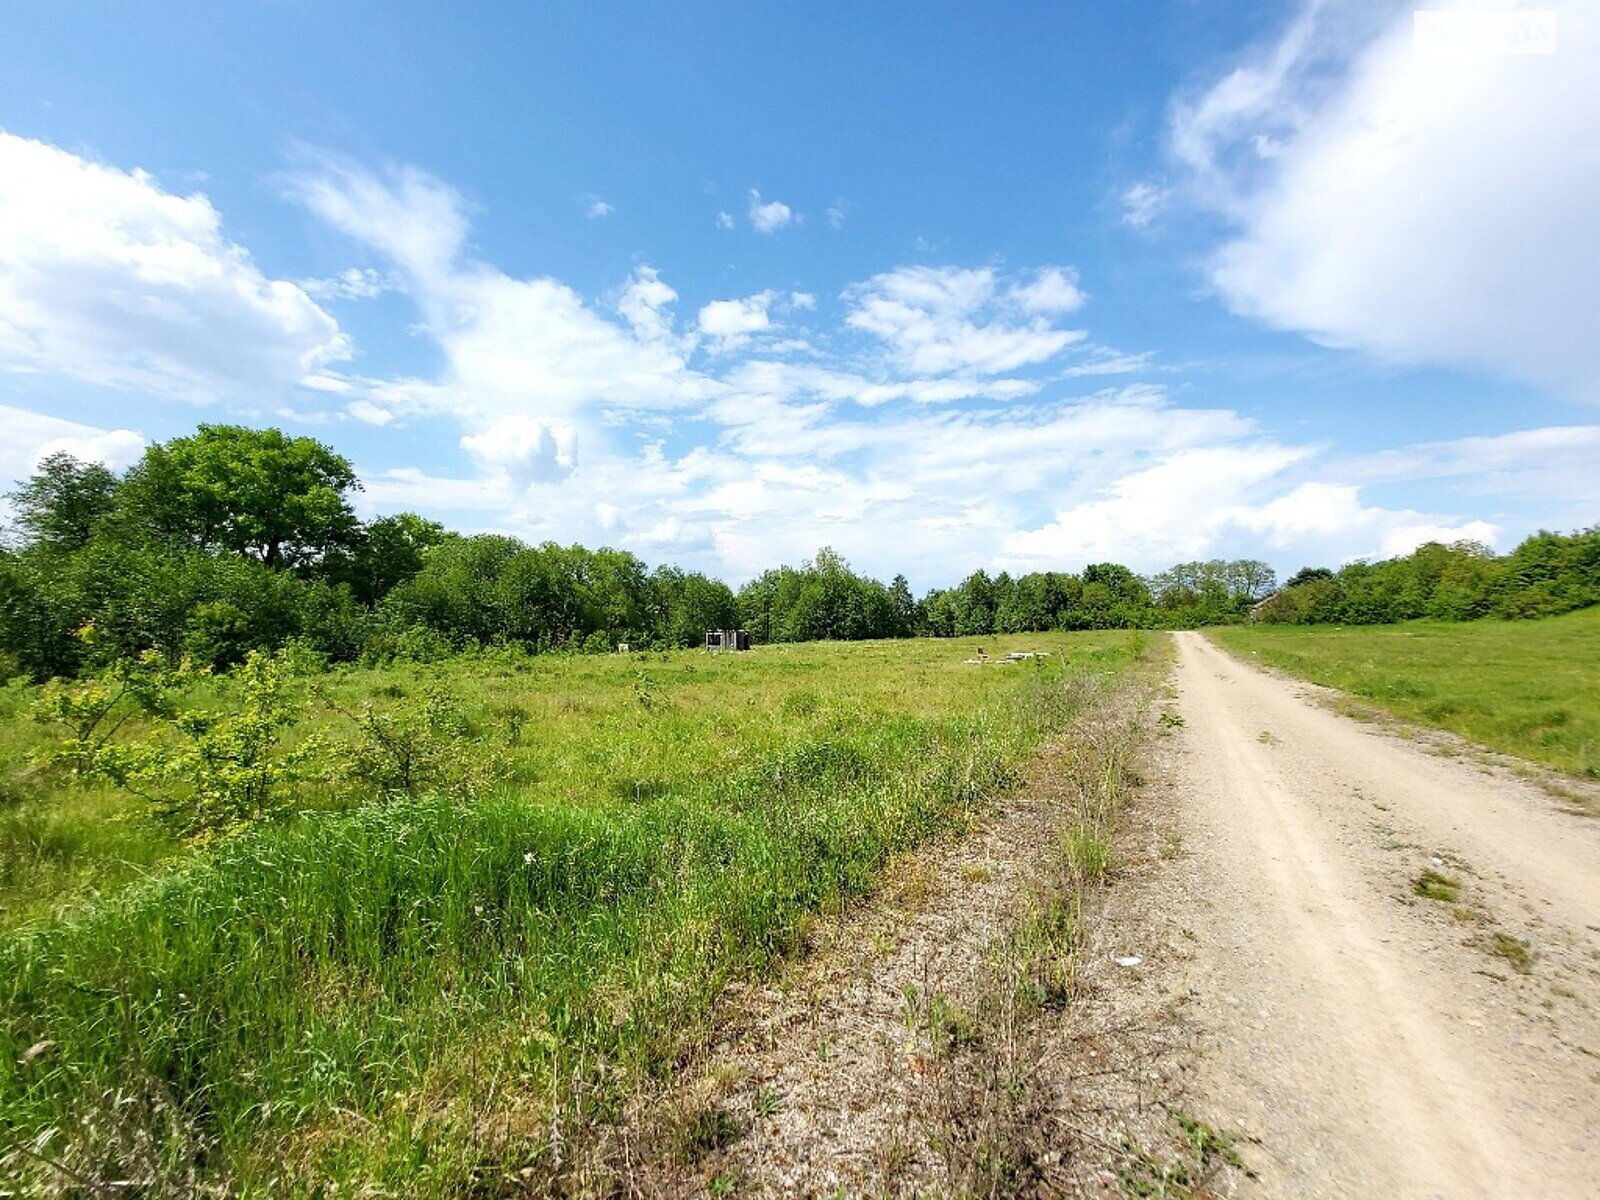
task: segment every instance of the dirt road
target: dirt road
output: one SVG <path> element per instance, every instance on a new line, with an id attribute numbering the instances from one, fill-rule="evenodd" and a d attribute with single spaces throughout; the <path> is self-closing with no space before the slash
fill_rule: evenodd
<path id="1" fill-rule="evenodd" d="M 1233 1181 L 1240 1194 L 1307 1197 L 1600 1197 L 1600 821 L 1566 813 L 1537 788 L 1463 758 L 1443 758 L 1315 704 L 1310 687 L 1269 675 L 1227 656 L 1197 633 L 1179 633 L 1175 709 L 1184 721 L 1168 740 L 1168 782 L 1183 848 L 1148 966 L 1168 996 L 1181 994 L 1199 1040 L 1186 1103 L 1212 1124 L 1258 1140 L 1240 1145 L 1257 1178 Z M 1416 894 L 1417 880 L 1431 870 L 1435 899 Z"/>

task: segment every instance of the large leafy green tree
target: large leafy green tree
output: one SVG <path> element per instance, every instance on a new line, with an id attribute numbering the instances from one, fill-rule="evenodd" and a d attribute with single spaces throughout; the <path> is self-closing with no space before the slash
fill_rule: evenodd
<path id="1" fill-rule="evenodd" d="M 360 527 L 347 499 L 360 485 L 349 461 L 310 437 L 289 437 L 278 429 L 255 430 L 233 425 L 200 425 L 196 434 L 151 447 L 125 480 L 118 496 L 121 519 L 133 534 L 204 551 L 223 550 L 254 558 L 273 569 L 309 567 L 331 556 L 352 553 L 358 545 Z"/>

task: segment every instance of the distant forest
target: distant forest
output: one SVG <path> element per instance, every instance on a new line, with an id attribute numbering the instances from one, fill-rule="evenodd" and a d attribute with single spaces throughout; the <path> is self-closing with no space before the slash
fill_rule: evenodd
<path id="1" fill-rule="evenodd" d="M 1403 558 L 1301 570 L 1280 589 L 1270 567 L 1255 561 L 1191 562 L 1145 578 L 1117 563 L 1091 564 L 1080 573 L 972 574 L 956 586 L 914 597 L 903 575 L 886 584 L 861 575 L 826 547 L 800 566 L 775 566 L 735 592 L 723 582 L 666 565 L 651 570 L 631 552 L 454 533 L 411 512 L 360 522 L 349 500 L 360 484 L 349 461 L 314 439 L 227 425 L 201 425 L 195 434 L 152 446 L 124 475 L 56 453 L 10 496 L 18 528 L 0 554 L 0 677 L 64 677 L 148 650 L 221 670 L 256 651 L 295 643 L 333 662 L 428 660 L 475 647 L 510 645 L 532 652 L 689 647 L 702 644 L 706 628 L 743 626 L 760 642 L 1003 634 L 1053 629 L 1176 628 L 1243 621 L 1381 623 L 1424 617 L 1454 620 L 1548 615 L 1600 602 L 1600 526 L 1569 535 L 1538 533 L 1502 557 L 1474 543 L 1429 544 Z"/>

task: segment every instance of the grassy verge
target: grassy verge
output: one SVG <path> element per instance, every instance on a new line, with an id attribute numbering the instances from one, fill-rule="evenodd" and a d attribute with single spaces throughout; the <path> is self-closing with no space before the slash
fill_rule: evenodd
<path id="1" fill-rule="evenodd" d="M 1208 630 L 1208 636 L 1231 651 L 1350 694 L 1409 721 L 1444 728 L 1486 746 L 1591 779 L 1600 777 L 1600 616 L 1600 607 L 1525 623 L 1488 620 L 1466 623 L 1419 622 L 1377 627 L 1242 626 Z"/>
<path id="2" fill-rule="evenodd" d="M 326 1193 L 330 1186 L 417 1196 L 562 1188 L 578 1141 L 610 1118 L 637 1082 L 666 1071 L 704 1038 L 711 1002 L 728 978 L 757 971 L 793 948 L 809 914 L 866 891 L 889 856 L 973 812 L 1012 779 L 1015 762 L 1068 715 L 1074 676 L 1121 670 L 1140 639 L 1104 635 L 1026 639 L 1067 653 L 1069 666 L 964 667 L 972 647 L 958 642 L 774 648 L 746 656 L 457 663 L 441 668 L 498 754 L 500 785 L 469 804 L 427 797 L 306 814 L 196 852 L 171 843 L 168 866 L 99 896 L 80 892 L 59 914 L 31 919 L 0 939 L 0 1134 L 13 1149 L 7 1168 L 38 1189 L 71 1181 L 136 1180 L 146 1195 L 214 1190 L 262 1194 Z M 420 685 L 409 674 L 343 674 L 326 685 L 343 702 Z M 60 878 L 96 881 L 98 848 L 92 843 Z M 312 725 L 336 729 L 335 714 L 312 707 Z"/>
<path id="3" fill-rule="evenodd" d="M 1084 688 L 1070 732 L 1050 762 L 1051 788 L 1059 793 L 1058 826 L 1046 867 L 1033 884 L 1017 924 L 989 948 L 966 1038 L 950 1039 L 948 1063 L 933 1078 L 939 1099 L 934 1141 L 945 1164 L 951 1194 L 975 1196 L 1066 1192 L 1076 1176 L 1078 1156 L 1098 1153 L 1073 1122 L 1084 1115 L 1075 1113 L 1064 1123 L 1057 1106 L 1068 1087 L 1058 1073 L 1069 1070 L 1061 1039 L 1070 1025 L 1059 1016 L 1078 995 L 1078 959 L 1084 945 L 1084 908 L 1114 869 L 1112 843 L 1120 813 L 1139 781 L 1137 758 L 1148 726 L 1145 708 L 1157 664 L 1147 674 Z"/>

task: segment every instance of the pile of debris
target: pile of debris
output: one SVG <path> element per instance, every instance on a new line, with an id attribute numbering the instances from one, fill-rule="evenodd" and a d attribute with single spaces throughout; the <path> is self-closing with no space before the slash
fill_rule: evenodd
<path id="1" fill-rule="evenodd" d="M 1050 657 L 1050 652 L 1022 651 L 1012 651 L 999 658 L 992 658 L 980 648 L 976 651 L 976 657 L 969 658 L 963 661 L 971 665 L 1003 665 L 1015 662 L 1046 658 Z"/>

